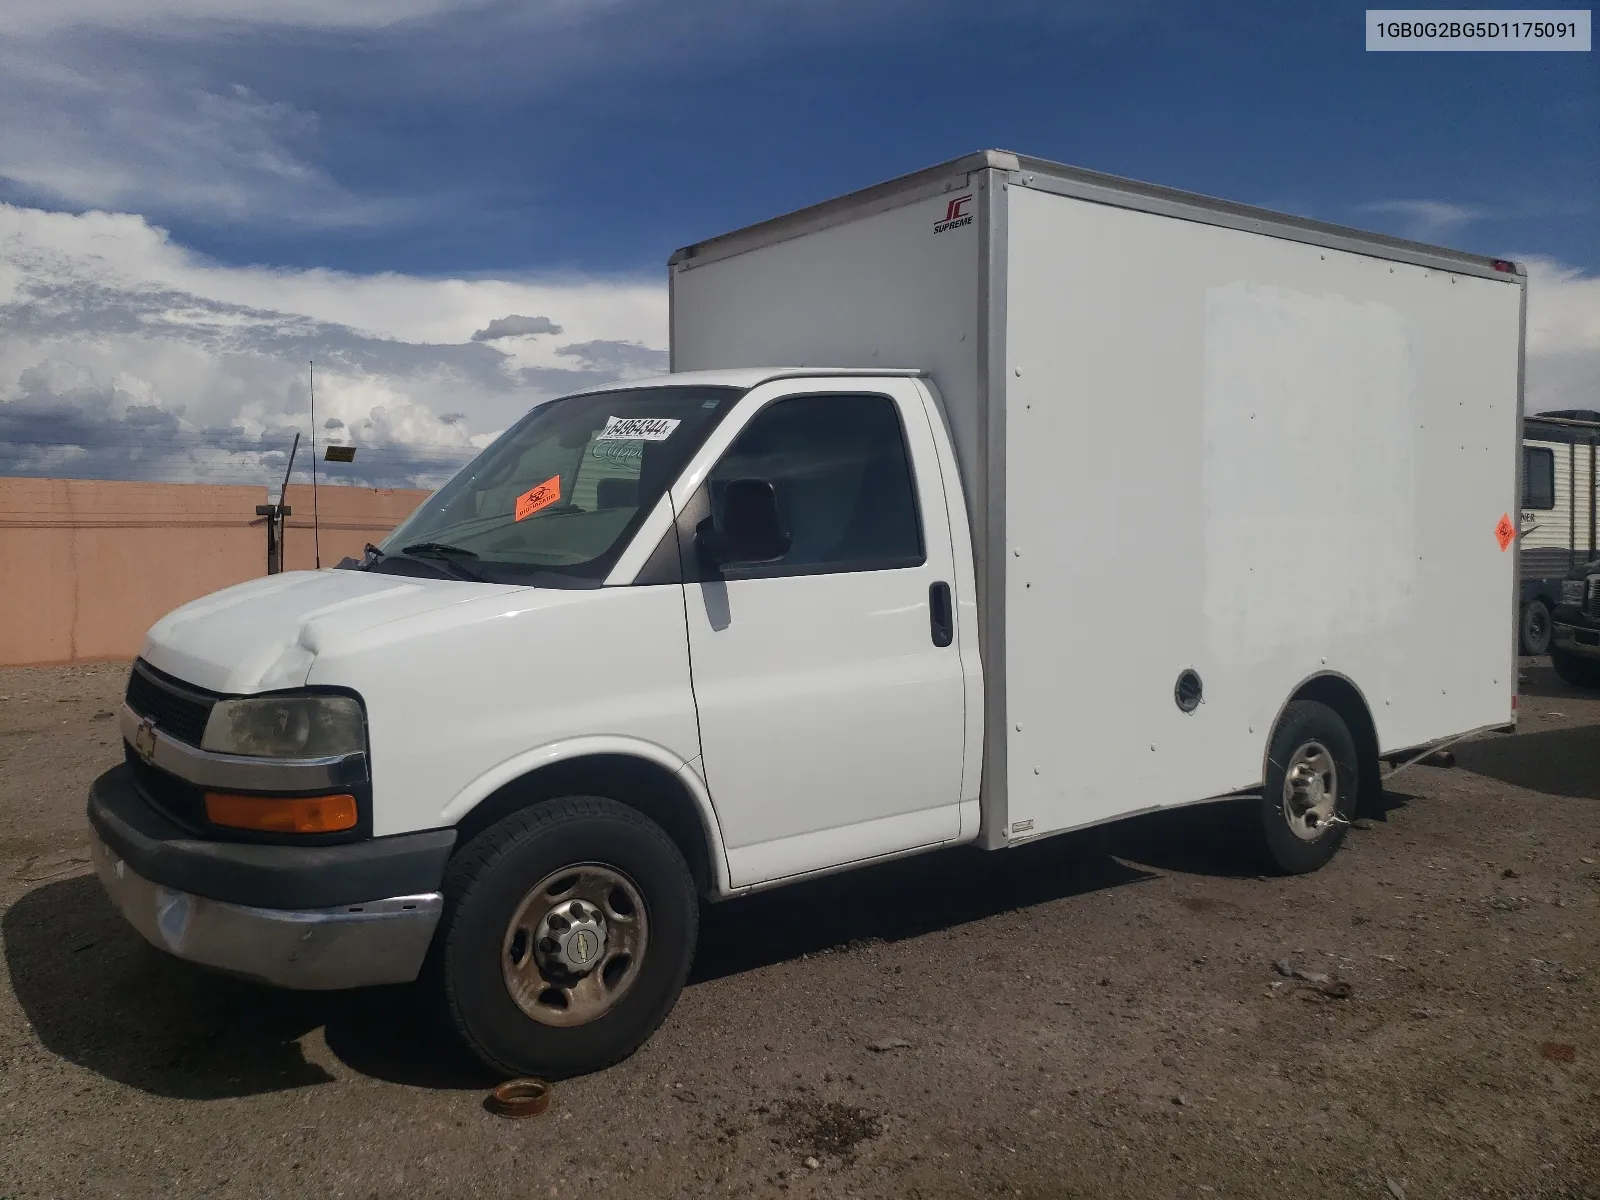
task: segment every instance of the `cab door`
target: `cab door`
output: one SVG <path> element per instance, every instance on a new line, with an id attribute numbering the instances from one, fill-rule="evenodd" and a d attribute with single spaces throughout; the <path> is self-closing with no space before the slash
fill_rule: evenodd
<path id="1" fill-rule="evenodd" d="M 685 594 L 692 681 L 700 725 L 704 775 L 721 823 L 733 886 L 745 886 L 957 838 L 964 752 L 964 681 L 951 606 L 952 545 L 929 417 L 921 391 L 910 378 L 885 378 L 847 391 L 789 381 L 764 386 L 745 399 L 715 441 L 725 447 L 682 506 L 681 531 L 716 529 L 727 484 L 739 479 L 770 482 L 789 549 L 772 562 L 710 564 L 690 545 L 685 556 Z"/>

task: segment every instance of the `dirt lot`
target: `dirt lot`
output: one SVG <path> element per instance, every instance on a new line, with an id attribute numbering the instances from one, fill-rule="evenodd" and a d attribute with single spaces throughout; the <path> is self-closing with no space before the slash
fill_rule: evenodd
<path id="1" fill-rule="evenodd" d="M 112 718 L 125 666 L 0 671 L 0 917 L 6 973 L 0 1012 L 0 1198 L 78 1196 L 1123 1196 L 1600 1197 L 1600 698 L 1578 696 L 1532 662 L 1524 664 L 1522 733 L 1463 746 L 1456 769 L 1415 768 L 1395 778 L 1383 817 L 1361 821 L 1333 865 L 1313 877 L 1261 880 L 1227 851 L 1200 810 L 1002 854 L 950 853 L 708 909 L 696 975 L 675 1012 L 648 1047 L 613 1071 L 560 1085 L 547 1115 L 511 1123 L 482 1110 L 486 1080 L 439 1034 L 411 988 L 332 995 L 286 994 L 206 975 L 148 949 L 110 910 L 86 864 L 83 800 L 88 781 L 120 754 Z M 1278 973 L 1278 960 L 1331 980 L 1322 987 Z"/>

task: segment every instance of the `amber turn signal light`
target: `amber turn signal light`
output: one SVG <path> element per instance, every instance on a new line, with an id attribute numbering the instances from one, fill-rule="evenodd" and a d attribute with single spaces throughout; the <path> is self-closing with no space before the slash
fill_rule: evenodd
<path id="1" fill-rule="evenodd" d="M 357 822 L 357 807 L 354 795 L 342 794 L 307 797 L 271 797 L 208 792 L 204 795 L 207 818 L 216 825 L 264 832 L 306 834 L 339 832 L 353 828 Z"/>

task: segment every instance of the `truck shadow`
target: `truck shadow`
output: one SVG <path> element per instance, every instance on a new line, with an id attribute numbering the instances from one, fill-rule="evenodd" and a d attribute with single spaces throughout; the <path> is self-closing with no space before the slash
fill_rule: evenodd
<path id="1" fill-rule="evenodd" d="M 690 979 L 691 985 L 860 941 L 900 941 L 1052 901 L 1153 878 L 1152 874 L 1121 863 L 1106 853 L 1107 840 L 1098 831 L 1082 835 L 1067 835 L 1000 853 L 988 853 L 968 847 L 939 851 L 703 907 L 701 944 Z"/>
<path id="2" fill-rule="evenodd" d="M 115 1081 L 161 1097 L 204 1101 L 283 1091 L 333 1082 L 331 1058 L 356 1073 L 395 1083 L 433 1089 L 485 1089 L 498 1081 L 459 1049 L 422 987 L 399 987 L 335 993 L 289 992 L 212 974 L 149 948 L 115 913 L 92 874 L 43 884 L 15 902 L 0 921 L 10 985 L 39 1043 L 50 1053 Z M 964 848 L 878 866 L 703 908 L 702 940 L 690 986 L 861 940 L 903 940 L 1042 904 L 1155 878 L 1153 873 L 1122 860 L 1156 862 L 1162 846 L 1189 836 L 1162 818 L 1056 838 L 997 855 Z"/>
<path id="3" fill-rule="evenodd" d="M 1593 799 L 1600 798 L 1600 725 L 1586 725 L 1461 743 L 1453 750 L 1460 769 L 1549 795 Z"/>
<path id="4" fill-rule="evenodd" d="M 1600 691 L 1578 687 L 1561 680 L 1556 674 L 1548 658 L 1534 659 L 1520 659 L 1518 693 L 1524 696 L 1595 701 L 1600 699 Z"/>
<path id="5" fill-rule="evenodd" d="M 495 1084 L 447 1035 L 418 988 L 402 987 L 331 993 L 285 991 L 211 973 L 169 957 L 147 945 L 115 912 L 92 874 L 46 884 L 23 896 L 0 920 L 10 984 L 36 1037 L 47 1051 L 108 1078 L 152 1094 L 177 1099 L 211 1100 L 290 1090 L 334 1081 L 328 1069 L 307 1056 L 305 1035 L 321 1028 L 333 1057 L 361 1074 L 423 1087 L 478 1088 Z"/>

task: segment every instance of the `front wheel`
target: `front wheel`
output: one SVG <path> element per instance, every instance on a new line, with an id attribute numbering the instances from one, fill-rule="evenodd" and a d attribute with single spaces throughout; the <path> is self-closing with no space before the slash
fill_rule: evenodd
<path id="1" fill-rule="evenodd" d="M 464 1043 L 488 1066 L 508 1076 L 527 1075 L 558 1079 L 602 1069 L 630 1055 L 652 1034 L 676 1002 L 690 967 L 697 934 L 699 900 L 682 852 L 659 826 L 631 808 L 602 797 L 570 797 L 542 803 L 513 814 L 476 836 L 453 860 L 445 882 L 446 911 L 441 926 L 440 973 L 450 1016 Z"/>
<path id="2" fill-rule="evenodd" d="M 1544 601 L 1535 599 L 1528 602 L 1522 610 L 1519 628 L 1521 651 L 1524 655 L 1536 656 L 1546 654 L 1550 648 L 1552 629 L 1551 611 Z"/>
<path id="3" fill-rule="evenodd" d="M 1295 701 L 1286 708 L 1270 741 L 1263 795 L 1248 818 L 1260 860 L 1272 871 L 1286 875 L 1314 871 L 1329 861 L 1342 843 L 1356 805 L 1359 782 L 1358 758 L 1354 741 L 1343 719 L 1331 708 L 1315 701 Z"/>

